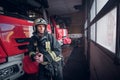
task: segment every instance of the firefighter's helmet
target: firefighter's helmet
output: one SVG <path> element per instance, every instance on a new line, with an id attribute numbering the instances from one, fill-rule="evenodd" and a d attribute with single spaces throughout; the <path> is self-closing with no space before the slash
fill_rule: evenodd
<path id="1" fill-rule="evenodd" d="M 43 24 L 43 25 L 47 26 L 47 23 L 43 18 L 39 18 L 35 20 L 34 23 L 35 26 L 39 24 Z"/>

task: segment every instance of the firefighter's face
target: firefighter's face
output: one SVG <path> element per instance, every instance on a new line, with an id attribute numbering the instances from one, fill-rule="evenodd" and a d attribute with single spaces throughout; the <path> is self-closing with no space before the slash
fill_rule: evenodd
<path id="1" fill-rule="evenodd" d="M 45 25 L 39 24 L 41 25 L 37 25 L 37 31 L 42 34 L 43 33 L 45 32 Z"/>

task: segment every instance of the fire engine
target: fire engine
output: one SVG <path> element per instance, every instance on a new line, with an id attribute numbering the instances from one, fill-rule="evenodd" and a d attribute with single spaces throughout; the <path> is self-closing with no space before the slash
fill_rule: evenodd
<path id="1" fill-rule="evenodd" d="M 33 25 L 32 21 L 25 20 L 12 17 L 1 15 L 0 16 L 0 78 L 1 80 L 5 79 L 3 80 L 9 80 L 7 79 L 11 80 L 15 79 L 20 76 L 24 74 L 24 72 L 22 68 L 23 65 L 22 60 L 25 52 L 27 52 L 27 51 L 26 47 L 28 43 L 28 38 L 33 34 L 31 33 L 33 29 L 32 28 L 32 23 Z"/>
<path id="2" fill-rule="evenodd" d="M 56 24 L 56 22 L 54 18 L 51 18 L 51 22 L 54 28 L 55 32 L 54 34 L 56 38 L 61 45 L 66 45 L 71 44 L 71 39 L 69 38 L 68 31 L 66 28 L 60 28 L 60 24 Z"/>

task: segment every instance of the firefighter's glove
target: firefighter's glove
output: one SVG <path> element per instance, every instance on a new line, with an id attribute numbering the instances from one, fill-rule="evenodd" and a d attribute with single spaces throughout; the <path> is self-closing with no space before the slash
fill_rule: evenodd
<path id="1" fill-rule="evenodd" d="M 29 55 L 32 61 L 35 61 L 35 58 L 33 58 L 37 55 L 36 54 L 35 52 L 30 52 Z"/>

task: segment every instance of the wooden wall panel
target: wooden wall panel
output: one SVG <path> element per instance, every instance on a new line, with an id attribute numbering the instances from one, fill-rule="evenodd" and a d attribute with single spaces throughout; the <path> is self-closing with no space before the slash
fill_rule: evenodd
<path id="1" fill-rule="evenodd" d="M 91 79 L 89 80 L 120 80 L 120 66 L 114 64 L 114 60 L 112 59 L 107 55 L 106 54 L 105 52 L 104 52 L 94 44 L 91 42 L 90 47 L 90 67 Z"/>

